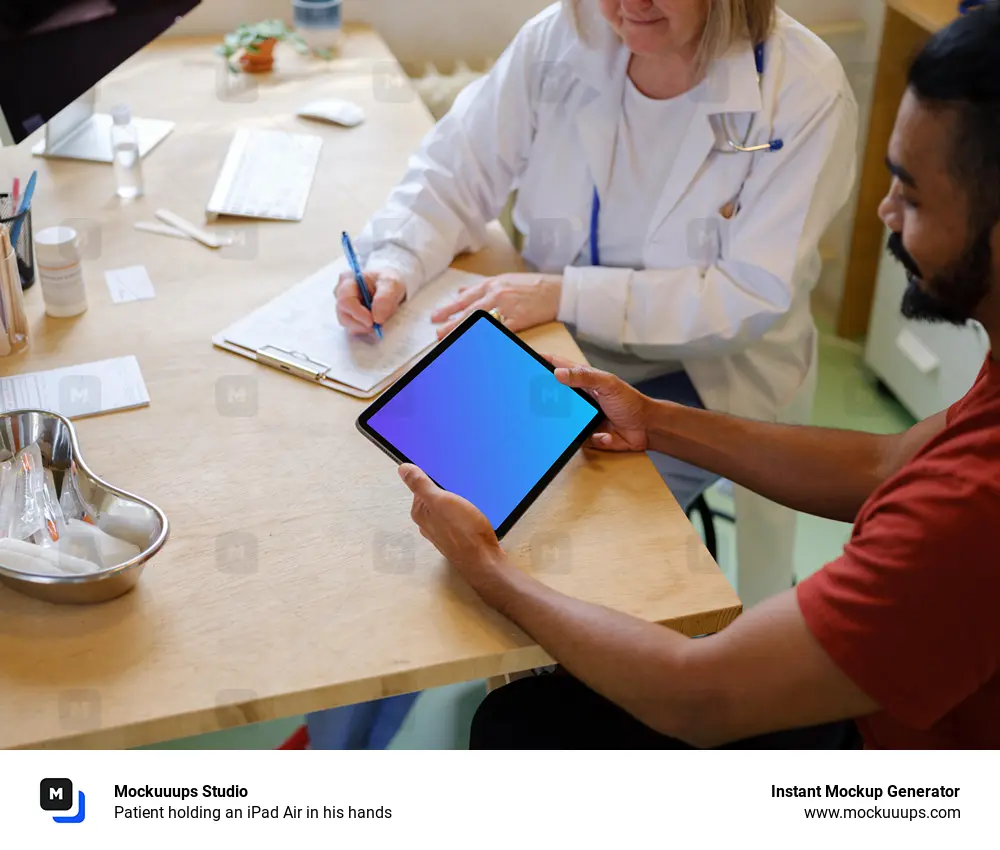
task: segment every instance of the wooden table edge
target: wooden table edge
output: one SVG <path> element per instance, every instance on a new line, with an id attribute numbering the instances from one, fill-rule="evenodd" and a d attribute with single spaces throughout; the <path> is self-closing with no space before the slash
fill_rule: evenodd
<path id="1" fill-rule="evenodd" d="M 556 662 L 537 644 L 496 655 L 459 663 L 468 666 L 469 674 L 455 674 L 456 663 L 451 663 L 341 684 L 311 691 L 255 700 L 142 722 L 7 747 L 8 750 L 73 750 L 130 749 L 282 719 L 324 709 L 464 682 L 492 678 L 552 664 Z M 691 637 L 716 633 L 729 626 L 743 612 L 742 604 L 658 622 L 672 629 L 683 619 L 682 628 L 676 630 Z M 419 675 L 422 684 L 417 689 L 413 687 L 413 675 Z"/>

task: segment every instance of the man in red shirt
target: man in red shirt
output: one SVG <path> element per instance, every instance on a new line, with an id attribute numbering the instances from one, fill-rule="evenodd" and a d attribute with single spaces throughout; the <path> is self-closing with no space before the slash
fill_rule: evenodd
<path id="1" fill-rule="evenodd" d="M 990 335 L 993 349 L 975 386 L 959 404 L 900 435 L 886 436 L 755 422 L 650 400 L 611 375 L 556 361 L 558 380 L 593 393 L 608 421 L 591 446 L 601 451 L 660 451 L 714 472 L 794 509 L 855 524 L 844 555 L 795 588 L 749 611 L 723 632 L 700 640 L 562 595 L 510 566 L 487 520 L 469 503 L 436 487 L 418 468 L 402 465 L 400 475 L 414 495 L 413 519 L 487 603 L 525 630 L 561 664 L 560 674 L 522 679 L 489 694 L 473 722 L 473 748 L 855 748 L 1000 748 L 1000 620 L 994 608 L 1000 589 L 1000 435 L 1000 143 L 1000 3 L 990 2 L 935 35 L 913 64 L 887 156 L 893 185 L 879 212 L 892 232 L 889 249 L 904 264 L 910 280 L 902 311 L 910 318 L 961 324 L 977 319 Z"/>

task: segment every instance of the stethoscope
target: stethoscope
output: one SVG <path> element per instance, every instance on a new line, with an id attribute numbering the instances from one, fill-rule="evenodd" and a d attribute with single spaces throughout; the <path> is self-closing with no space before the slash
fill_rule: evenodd
<path id="1" fill-rule="evenodd" d="M 727 140 L 728 148 L 718 151 L 727 154 L 742 153 L 773 152 L 780 151 L 784 145 L 783 139 L 773 139 L 763 144 L 752 146 L 747 145 L 752 127 L 749 126 L 741 144 L 736 143 L 732 137 L 726 116 L 722 113 L 721 117 L 723 130 Z M 595 186 L 593 197 L 590 240 L 591 250 L 591 265 L 595 267 L 600 266 L 599 236 L 599 224 L 601 204 L 598 190 Z M 755 46 L 754 51 L 758 85 L 761 86 L 765 63 L 765 45 L 762 43 Z M 968 2 L 984 2 L 984 0 L 968 0 Z"/>

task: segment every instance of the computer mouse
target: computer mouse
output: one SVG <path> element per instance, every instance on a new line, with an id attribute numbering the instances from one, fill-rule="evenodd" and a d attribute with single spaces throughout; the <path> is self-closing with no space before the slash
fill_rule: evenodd
<path id="1" fill-rule="evenodd" d="M 357 105 L 344 100 L 334 99 L 312 101 L 299 110 L 298 115 L 302 117 L 336 124 L 346 127 L 354 127 L 362 123 L 365 119 L 364 111 Z"/>

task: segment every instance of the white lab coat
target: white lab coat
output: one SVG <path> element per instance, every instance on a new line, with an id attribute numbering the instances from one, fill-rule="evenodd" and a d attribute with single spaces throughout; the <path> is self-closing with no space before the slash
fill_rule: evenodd
<path id="1" fill-rule="evenodd" d="M 411 292 L 444 271 L 458 254 L 483 247 L 488 223 L 497 217 L 516 188 L 515 224 L 524 236 L 523 258 L 536 270 L 565 276 L 559 315 L 588 350 L 682 364 L 708 408 L 761 420 L 801 423 L 809 421 L 815 391 L 817 334 L 808 303 L 820 272 L 819 240 L 850 197 L 856 170 L 857 106 L 840 63 L 827 45 L 783 12 L 768 42 L 762 86 L 758 86 L 752 46 L 742 45 L 713 63 L 705 82 L 687 94 L 698 106 L 652 219 L 634 222 L 646 235 L 643 270 L 572 265 L 589 244 L 593 188 L 604 194 L 610 177 L 629 54 L 592 5 L 583 12 L 591 36 L 586 44 L 578 38 L 564 10 L 556 3 L 527 23 L 489 74 L 466 88 L 410 161 L 407 174 L 358 241 L 367 268 L 392 267 L 401 273 Z M 795 515 L 736 488 L 741 598 L 747 606 L 790 586 Z M 783 139 L 782 151 L 729 155 L 717 114 L 725 113 L 739 143 L 754 116 L 750 145 Z M 738 213 L 727 221 L 720 212 L 744 184 Z"/>

